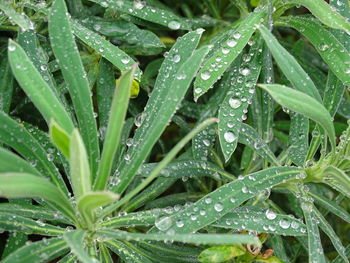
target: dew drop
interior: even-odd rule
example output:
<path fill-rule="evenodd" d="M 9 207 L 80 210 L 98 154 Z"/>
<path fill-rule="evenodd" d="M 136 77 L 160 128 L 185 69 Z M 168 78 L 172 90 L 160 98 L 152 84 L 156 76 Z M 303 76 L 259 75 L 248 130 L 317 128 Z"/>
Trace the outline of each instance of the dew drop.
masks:
<path fill-rule="evenodd" d="M 237 43 L 235 40 L 231 39 L 230 38 L 227 42 L 227 45 L 230 47 L 234 47 L 238 44 Z"/>
<path fill-rule="evenodd" d="M 223 205 L 221 203 L 217 203 L 214 205 L 214 209 L 218 212 L 221 212 L 223 209 Z"/>
<path fill-rule="evenodd" d="M 176 64 L 177 63 L 180 62 L 181 58 L 180 55 L 174 55 L 173 60 Z"/>
<path fill-rule="evenodd" d="M 180 228 L 182 228 L 184 226 L 184 222 L 182 220 L 178 220 L 177 222 L 176 220 L 176 226 Z"/>
<path fill-rule="evenodd" d="M 159 230 L 164 231 L 168 230 L 172 225 L 172 221 L 170 217 L 164 217 L 160 218 L 155 221 L 155 225 Z"/>
<path fill-rule="evenodd" d="M 224 133 L 224 138 L 227 143 L 231 143 L 235 141 L 237 138 L 237 137 L 233 132 L 229 131 L 228 131 Z"/>
<path fill-rule="evenodd" d="M 279 226 L 284 229 L 288 229 L 290 227 L 291 223 L 288 221 L 283 219 L 279 221 Z"/>
<path fill-rule="evenodd" d="M 229 100 L 229 104 L 231 108 L 236 109 L 240 107 L 241 105 L 241 101 L 238 99 L 234 98 L 230 98 Z"/>
<path fill-rule="evenodd" d="M 121 62 L 124 64 L 128 64 L 130 62 L 130 58 L 123 58 L 122 60 L 121 58 Z"/>
<path fill-rule="evenodd" d="M 274 213 L 274 211 L 267 209 L 269 210 L 266 210 L 265 214 L 267 218 L 267 219 L 271 220 L 275 219 L 277 215 Z"/>
<path fill-rule="evenodd" d="M 9 51 L 15 51 L 16 47 L 13 45 L 9 45 L 8 48 Z"/>
<path fill-rule="evenodd" d="M 201 74 L 201 78 L 204 80 L 208 80 L 211 76 L 208 72 L 204 72 L 202 73 Z"/>
<path fill-rule="evenodd" d="M 181 26 L 179 22 L 175 21 L 170 21 L 168 24 L 168 26 L 169 28 L 174 30 L 178 30 L 180 27 Z"/>

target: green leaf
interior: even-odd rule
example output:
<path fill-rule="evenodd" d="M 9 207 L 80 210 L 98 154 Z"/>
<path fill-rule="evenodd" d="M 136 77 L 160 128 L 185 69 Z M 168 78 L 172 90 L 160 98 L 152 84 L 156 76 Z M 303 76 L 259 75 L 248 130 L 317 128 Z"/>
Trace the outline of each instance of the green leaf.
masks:
<path fill-rule="evenodd" d="M 111 171 L 116 152 L 119 146 L 124 123 L 124 120 L 126 116 L 129 101 L 130 93 L 133 77 L 136 68 L 135 65 L 132 69 L 124 73 L 119 80 L 114 94 L 109 117 L 107 129 L 104 142 L 103 149 L 96 179 L 94 186 L 94 190 L 102 190 L 106 188 Z"/>
<path fill-rule="evenodd" d="M 231 86 L 220 106 L 218 115 L 219 121 L 218 125 L 220 145 L 226 162 L 229 160 L 236 147 L 241 125 L 246 116 L 247 109 L 255 91 L 255 86 L 261 71 L 261 43 L 260 38 L 244 58 L 250 62 L 241 64 L 238 70 L 240 72 L 234 72 L 236 76 L 235 82 L 230 82 L 236 84 Z M 239 97 L 235 95 L 239 93 Z"/>
<path fill-rule="evenodd" d="M 147 233 L 146 234 L 140 233 L 133 233 L 117 230 L 107 229 L 109 230 L 103 230 L 97 231 L 97 235 L 98 234 L 104 237 L 116 239 L 139 240 L 146 240 L 165 241 L 170 240 L 180 242 L 200 244 L 239 244 L 243 243 L 252 244 L 258 244 L 260 243 L 258 238 L 254 236 L 235 234 L 177 234 L 173 233 L 169 234 Z"/>
<path fill-rule="evenodd" d="M 68 134 L 53 120 L 51 120 L 49 127 L 49 132 L 50 138 L 51 140 L 54 144 L 62 153 L 68 160 L 70 157 L 70 138 Z"/>
<path fill-rule="evenodd" d="M 320 228 L 324 231 L 324 232 L 330 239 L 333 245 L 337 251 L 340 256 L 343 257 L 344 261 L 347 263 L 349 263 L 349 261 L 345 253 L 345 249 L 340 239 L 335 232 L 332 227 L 317 209 L 314 206 L 313 211 L 313 215 L 318 219 Z"/>
<path fill-rule="evenodd" d="M 120 183 L 111 189 L 119 194 L 123 192 L 131 181 L 137 171 L 150 152 L 152 148 L 168 124 L 184 96 L 202 62 L 204 57 L 208 51 L 208 47 L 204 47 L 191 54 L 197 45 L 202 32 L 191 32 L 180 38 L 177 44 L 175 44 L 162 65 L 156 82 L 155 87 L 143 113 L 136 122 L 140 128 L 136 130 L 133 139 L 135 145 L 129 148 L 126 157 L 118 167 Z M 177 61 L 179 57 L 181 61 Z M 174 57 L 177 62 L 174 62 Z"/>
<path fill-rule="evenodd" d="M 335 75 L 343 82 L 348 85 L 350 85 L 350 68 L 347 61 L 350 61 L 350 54 L 339 40 L 328 30 L 321 25 L 317 20 L 309 18 L 301 17 L 285 17 L 282 19 L 280 19 L 277 25 L 281 25 L 287 27 L 291 27 L 296 29 L 310 41 L 326 63 L 330 68 Z"/>
<path fill-rule="evenodd" d="M 93 192 L 84 194 L 78 201 L 77 206 L 79 212 L 90 225 L 95 222 L 95 215 L 94 213 L 97 208 L 107 205 L 115 201 L 119 198 L 119 196 L 111 192 L 106 191 L 102 191 L 100 192 Z"/>
<path fill-rule="evenodd" d="M 267 144 L 261 137 L 255 129 L 249 125 L 245 124 L 246 123 L 241 123 L 240 131 L 238 141 L 243 144 L 249 146 L 252 150 L 263 158 L 267 160 L 271 163 L 277 166 L 279 165 L 279 162 L 270 148 Z"/>
<path fill-rule="evenodd" d="M 350 177 L 342 170 L 334 166 L 330 165 L 323 171 L 322 181 L 343 194 L 349 198 L 350 198 Z"/>
<path fill-rule="evenodd" d="M 40 173 L 42 175 L 49 177 L 55 185 L 61 189 L 64 193 L 68 193 L 65 183 L 57 169 L 53 163 L 49 161 L 48 154 L 40 143 L 29 133 L 27 129 L 23 127 L 23 124 L 17 122 L 12 119 L 7 115 L 0 111 L 0 123 L 2 124 L 0 127 L 0 141 L 5 144 L 11 147 L 15 150 L 30 162 Z"/>
<path fill-rule="evenodd" d="M 313 215 L 313 204 L 309 202 L 305 201 L 301 205 L 304 215 L 307 228 L 308 238 L 308 246 L 309 262 L 312 262 L 325 263 L 326 261 L 324 254 L 319 231 L 317 222 L 317 218 Z"/>
<path fill-rule="evenodd" d="M 24 31 L 35 28 L 33 23 L 24 13 L 20 14 L 13 8 L 11 7 L 10 2 L 11 1 L 2 1 L 0 4 L 0 10 L 2 10 L 5 14 L 5 15 L 9 17 L 9 19 L 15 23 L 19 26 L 20 26 L 23 31 Z"/>
<path fill-rule="evenodd" d="M 5 149 L 0 147 L 0 173 L 9 172 L 15 172 L 13 173 L 19 172 L 23 172 L 32 174 L 42 176 L 38 171 L 37 169 L 36 169 L 27 162 L 21 158 L 17 155 Z"/>
<path fill-rule="evenodd" d="M 30 60 L 21 46 L 9 39 L 8 51 L 9 49 L 8 55 L 13 74 L 20 85 L 44 117 L 47 123 L 52 119 L 53 119 L 68 132 L 72 131 L 74 127 L 69 115 L 52 90 L 44 80 L 41 75 Z"/>
<path fill-rule="evenodd" d="M 119 256 L 120 258 L 126 262 L 139 263 L 152 263 L 152 261 L 142 253 L 139 248 L 130 243 L 125 241 L 123 242 L 116 240 L 110 240 L 105 242 L 105 245 L 111 250 Z"/>
<path fill-rule="evenodd" d="M 176 233 L 192 233 L 214 222 L 222 217 L 233 209 L 237 207 L 245 201 L 256 195 L 261 191 L 292 179 L 295 179 L 301 171 L 300 169 L 292 167 L 276 167 L 263 170 L 243 177 L 242 179 L 238 179 L 223 186 L 208 194 L 190 206 L 173 215 L 168 217 L 169 224 L 168 225 L 166 231 L 173 231 Z M 158 232 L 162 230 L 154 227 L 149 231 L 154 232 Z M 191 220 L 194 216 L 197 220 Z"/>
<path fill-rule="evenodd" d="M 122 72 L 127 71 L 136 63 L 129 55 L 96 33 L 88 29 L 76 21 L 71 18 L 70 23 L 75 35 L 82 41 L 91 47 L 103 57 L 109 61 L 115 66 Z M 140 80 L 141 76 L 141 70 L 136 66 L 135 73 L 135 78 Z"/>
<path fill-rule="evenodd" d="M 70 157 L 69 161 L 70 169 L 70 177 L 73 190 L 75 197 L 78 199 L 86 193 L 91 190 L 91 182 L 90 171 L 87 154 L 85 148 L 84 142 L 83 142 L 78 130 L 75 128 L 70 138 L 70 145 L 69 147 L 70 151 L 69 155 Z"/>
<path fill-rule="evenodd" d="M 331 200 L 311 191 L 309 191 L 308 194 L 309 195 L 314 199 L 315 203 L 319 204 L 321 206 L 339 217 L 345 221 L 349 223 L 350 223 L 350 214 L 344 209 L 335 202 L 336 201 Z"/>
<path fill-rule="evenodd" d="M 33 234 L 45 236 L 55 236 L 62 235 L 65 231 L 65 229 L 52 225 L 43 222 L 39 220 L 34 220 L 30 219 L 11 213 L 0 213 L 0 228 L 6 231 L 14 231 L 29 234 Z"/>
<path fill-rule="evenodd" d="M 294 57 L 284 48 L 266 27 L 262 26 L 258 28 L 266 43 L 279 67 L 284 74 L 287 78 L 292 84 L 294 88 L 300 91 L 321 102 L 322 100 L 320 95 L 315 85 L 311 79 L 303 69 L 298 63 Z"/>
<path fill-rule="evenodd" d="M 9 233 L 9 237 L 7 239 L 2 253 L 1 258 L 2 259 L 6 258 L 7 256 L 15 251 L 25 245 L 25 244 L 28 240 L 27 234 L 14 232 L 13 233 Z"/>
<path fill-rule="evenodd" d="M 226 245 L 227 246 L 217 246 L 211 247 L 206 249 L 201 252 L 198 258 L 199 261 L 203 263 L 218 263 L 230 260 L 234 258 L 245 254 L 247 252 L 246 251 L 243 247 Z"/>
<path fill-rule="evenodd" d="M 187 30 L 191 29 L 191 25 L 182 18 L 167 10 L 157 8 L 149 5 L 142 2 L 131 2 L 127 1 L 119 2 L 109 2 L 101 0 L 89 0 L 96 3 L 97 3 L 106 8 L 110 8 L 112 10 L 140 18 L 147 21 L 164 26 L 172 30 L 177 30 L 182 29 Z"/>
<path fill-rule="evenodd" d="M 346 31 L 350 31 L 350 23 L 333 8 L 326 3 L 325 1 L 321 0 L 291 0 L 287 2 L 290 4 L 301 5 L 306 7 L 315 16 L 323 23 L 328 26 L 332 28 L 339 29 Z"/>
<path fill-rule="evenodd" d="M 224 43 L 222 43 L 221 48 L 214 52 L 214 54 L 206 61 L 201 69 L 198 74 L 196 80 L 194 84 L 194 94 L 195 100 L 208 91 L 218 80 L 222 75 L 244 48 L 255 31 L 257 25 L 261 23 L 261 19 L 266 16 L 266 7 L 256 12 L 252 13 L 242 20 L 240 26 L 233 32 L 233 37 L 229 39 Z"/>
<path fill-rule="evenodd" d="M 86 233 L 86 231 L 82 230 L 74 230 L 76 231 L 72 231 L 66 232 L 63 236 L 63 238 L 71 250 L 71 253 L 75 255 L 79 260 L 80 261 L 84 263 L 96 263 L 100 262 L 98 260 L 91 257 L 90 256 L 84 248 L 84 240 Z"/>
<path fill-rule="evenodd" d="M 288 215 L 277 214 L 273 211 L 269 209 L 267 210 L 258 209 L 255 207 L 243 207 L 235 209 L 233 212 L 227 214 L 211 225 L 222 228 L 231 229 L 245 230 L 256 231 L 262 233 L 268 233 L 281 235 L 294 236 L 301 236 L 306 235 L 306 226 L 299 220 L 293 217 L 287 216 Z"/>
<path fill-rule="evenodd" d="M 97 169 L 97 162 L 99 158 L 99 148 L 96 124 L 94 116 L 91 96 L 89 84 L 81 60 L 71 29 L 69 22 L 67 9 L 64 0 L 55 0 L 50 10 L 48 21 L 49 35 L 52 49 L 60 67 L 72 100 L 82 136 L 85 143 L 89 158 L 90 168 L 94 177 Z"/>
<path fill-rule="evenodd" d="M 14 87 L 13 82 L 13 77 L 10 68 L 10 63 L 9 65 L 7 54 L 5 54 L 0 57 L 0 110 L 6 112 L 4 113 L 8 113 L 10 109 L 13 91 Z"/>
<path fill-rule="evenodd" d="M 29 263 L 27 262 L 36 263 L 41 263 L 50 262 L 51 260 L 63 255 L 68 251 L 68 247 L 62 238 L 52 238 L 48 239 L 44 239 L 33 243 L 29 242 L 25 245 L 8 256 L 1 263 Z"/>
<path fill-rule="evenodd" d="M 3 213 L 9 213 L 23 217 L 34 219 L 37 219 L 45 221 L 50 221 L 55 223 L 58 222 L 65 224 L 70 224 L 70 222 L 66 220 L 64 216 L 58 211 L 55 211 L 50 209 L 35 205 L 18 203 L 1 203 L 0 206 L 0 212 Z"/>
<path fill-rule="evenodd" d="M 7 198 L 24 198 L 28 197 L 32 198 L 37 197 L 42 198 L 47 201 L 51 203 L 60 211 L 64 214 L 70 219 L 74 221 L 75 219 L 73 209 L 69 201 L 60 190 L 47 180 L 43 178 L 34 175 L 23 173 L 2 173 L 0 176 L 0 196 Z"/>
<path fill-rule="evenodd" d="M 273 98 L 276 102 L 289 109 L 293 111 L 301 114 L 311 119 L 321 125 L 324 129 L 328 135 L 333 149 L 334 150 L 336 145 L 335 138 L 335 132 L 331 117 L 329 113 L 320 102 L 313 98 L 299 91 L 289 88 L 285 86 L 274 84 L 268 85 L 260 84 L 259 86 L 266 90 Z"/>
<path fill-rule="evenodd" d="M 107 247 L 102 244 L 99 244 L 99 254 L 100 262 L 107 263 L 113 263 L 113 260 L 110 252 L 107 248 Z"/>
<path fill-rule="evenodd" d="M 295 164 L 299 166 L 303 166 L 307 156 L 308 150 L 309 120 L 305 117 L 303 115 L 292 112 L 290 113 L 291 123 L 290 121 L 289 139 L 288 143 L 289 147 L 289 157 Z"/>

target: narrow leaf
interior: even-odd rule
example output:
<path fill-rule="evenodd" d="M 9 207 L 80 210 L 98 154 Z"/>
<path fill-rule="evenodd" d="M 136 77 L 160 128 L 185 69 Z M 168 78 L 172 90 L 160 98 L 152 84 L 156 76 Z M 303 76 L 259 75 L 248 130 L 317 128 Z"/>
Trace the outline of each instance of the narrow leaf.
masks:
<path fill-rule="evenodd" d="M 90 256 L 84 248 L 84 240 L 86 233 L 84 230 L 74 230 L 76 231 L 72 231 L 66 232 L 63 236 L 63 238 L 71 250 L 71 253 L 75 255 L 81 262 L 86 263 L 96 263 L 100 262 L 98 260 L 91 257 Z"/>
<path fill-rule="evenodd" d="M 267 85 L 260 84 L 259 86 L 266 90 L 274 99 L 278 103 L 287 108 L 293 111 L 301 114 L 311 119 L 321 125 L 325 130 L 329 137 L 333 149 L 333 151 L 336 145 L 335 138 L 335 132 L 331 117 L 329 113 L 320 102 L 313 98 L 299 91 L 289 88 L 285 86 L 275 84 Z"/>
<path fill-rule="evenodd" d="M 206 93 L 218 80 L 247 44 L 250 38 L 256 30 L 256 26 L 260 24 L 262 19 L 266 16 L 266 7 L 256 12 L 252 13 L 245 18 L 241 23 L 234 33 L 232 37 L 222 44 L 221 48 L 214 52 L 214 54 L 206 61 L 201 69 L 198 74 L 196 80 L 194 84 L 194 96 L 196 100 L 202 95 Z"/>
<path fill-rule="evenodd" d="M 51 140 L 54 144 L 62 153 L 66 158 L 67 159 L 69 159 L 70 155 L 70 138 L 68 134 L 53 120 L 51 120 L 49 128 L 49 132 L 50 138 Z"/>

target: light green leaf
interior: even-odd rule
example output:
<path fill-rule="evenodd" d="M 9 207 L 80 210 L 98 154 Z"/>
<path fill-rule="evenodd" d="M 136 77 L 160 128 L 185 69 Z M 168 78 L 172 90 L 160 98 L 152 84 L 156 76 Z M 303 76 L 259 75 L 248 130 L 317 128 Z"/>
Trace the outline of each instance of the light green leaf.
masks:
<path fill-rule="evenodd" d="M 47 201 L 51 203 L 58 209 L 63 213 L 70 219 L 75 220 L 73 209 L 69 201 L 63 194 L 60 190 L 47 180 L 43 178 L 34 175 L 23 173 L 2 173 L 0 176 L 0 196 L 7 198 L 24 198 L 28 197 L 32 198 L 37 197 L 42 198 Z"/>
<path fill-rule="evenodd" d="M 312 14 L 318 18 L 321 22 L 328 26 L 332 28 L 339 29 L 346 31 L 350 31 L 350 23 L 333 8 L 324 1 L 322 0 L 288 0 L 288 4 L 292 4 L 305 6 L 306 8 L 310 10 Z"/>
<path fill-rule="evenodd" d="M 330 68 L 335 75 L 346 84 L 350 86 L 350 67 L 348 63 L 350 60 L 350 54 L 343 45 L 330 31 L 325 28 L 316 20 L 311 18 L 301 17 L 285 17 L 280 19 L 277 25 L 281 25 L 287 27 L 291 27 L 296 29 L 310 41 L 326 63 Z"/>
<path fill-rule="evenodd" d="M 70 155 L 70 138 L 68 134 L 53 120 L 51 120 L 49 127 L 49 132 L 50 138 L 51 140 L 54 144 L 62 153 L 66 158 L 67 159 L 69 159 Z"/>
<path fill-rule="evenodd" d="M 322 181 L 343 194 L 349 198 L 350 198 L 350 177 L 342 170 L 334 166 L 330 165 L 329 164 L 323 173 L 325 175 L 322 177 Z"/>
<path fill-rule="evenodd" d="M 65 229 L 52 225 L 43 222 L 39 220 L 34 220 L 30 219 L 11 213 L 3 213 L 3 211 L 0 215 L 0 228 L 6 231 L 13 231 L 20 232 L 28 234 L 35 234 L 45 236 L 53 236 L 62 235 L 65 231 Z"/>
<path fill-rule="evenodd" d="M 90 256 L 84 248 L 84 240 L 86 233 L 86 231 L 82 230 L 74 230 L 76 231 L 72 231 L 66 232 L 63 236 L 63 238 L 71 250 L 71 253 L 75 255 L 82 263 L 99 263 L 99 261 L 98 260 L 91 257 Z"/>
<path fill-rule="evenodd" d="M 109 61 L 121 71 L 123 72 L 129 70 L 136 62 L 126 53 L 117 47 L 98 34 L 88 29 L 76 21 L 71 18 L 70 23 L 72 27 L 74 34 L 82 41 L 91 47 L 103 57 Z M 140 80 L 141 76 L 141 71 L 137 66 L 134 74 L 136 79 Z"/>
<path fill-rule="evenodd" d="M 20 14 L 9 4 L 12 2 L 8 1 L 5 0 L 0 3 L 0 10 L 2 10 L 5 14 L 7 16 L 11 19 L 10 20 L 17 24 L 19 26 L 20 26 L 23 31 L 29 30 L 30 29 L 34 29 L 34 24 L 24 13 Z"/>
<path fill-rule="evenodd" d="M 78 130 L 76 128 L 72 134 L 70 138 L 70 147 L 69 145 L 70 153 L 69 152 L 70 177 L 72 186 L 75 197 L 78 199 L 86 193 L 91 190 L 91 182 L 90 171 L 87 154 L 85 148 L 84 144 Z"/>
<path fill-rule="evenodd" d="M 246 45 L 254 32 L 256 31 L 256 26 L 260 24 L 262 19 L 266 16 L 266 7 L 260 10 L 249 15 L 243 20 L 242 20 L 240 25 L 235 31 L 232 37 L 222 44 L 221 48 L 214 52 L 214 54 L 206 61 L 201 69 L 198 74 L 196 80 L 194 84 L 194 95 L 195 99 L 197 99 L 208 91 L 218 80 L 235 59 L 240 53 Z"/>
<path fill-rule="evenodd" d="M 116 152 L 119 146 L 122 132 L 127 111 L 129 101 L 130 93 L 133 77 L 136 68 L 135 65 L 132 69 L 124 73 L 119 80 L 116 88 L 114 94 L 109 117 L 108 124 L 102 151 L 101 160 L 99 164 L 98 171 L 94 187 L 95 190 L 102 190 L 106 188 L 111 171 Z"/>
<path fill-rule="evenodd" d="M 313 98 L 297 90 L 295 90 L 285 86 L 274 84 L 268 85 L 260 84 L 259 86 L 266 90 L 273 98 L 276 102 L 289 109 L 293 111 L 301 114 L 311 119 L 321 125 L 324 129 L 328 135 L 333 149 L 334 150 L 336 145 L 335 138 L 335 132 L 331 117 L 329 113 L 320 102 Z"/>
<path fill-rule="evenodd" d="M 262 26 L 258 28 L 266 43 L 279 67 L 284 74 L 287 78 L 292 84 L 294 88 L 300 91 L 321 102 L 322 100 L 320 95 L 315 85 L 311 79 L 303 69 L 298 63 L 294 57 L 284 48 L 266 27 Z"/>
<path fill-rule="evenodd" d="M 10 109 L 13 91 L 14 87 L 13 78 L 8 60 L 8 56 L 4 53 L 0 58 L 0 110 L 6 112 L 4 113 L 8 113 Z"/>
<path fill-rule="evenodd" d="M 170 223 L 165 227 L 157 228 L 155 227 L 150 230 L 151 232 L 168 231 L 173 231 L 176 233 L 192 233 L 216 221 L 237 207 L 245 201 L 256 195 L 261 191 L 292 179 L 295 179 L 301 171 L 300 169 L 293 167 L 276 167 L 263 170 L 243 177 L 220 187 L 205 196 L 190 206 L 171 216 L 166 220 Z M 191 220 L 194 216 L 197 220 Z"/>
<path fill-rule="evenodd" d="M 103 230 L 97 231 L 97 234 L 107 238 L 117 239 L 138 240 L 148 240 L 163 241 L 170 240 L 180 242 L 200 244 L 239 244 L 243 243 L 252 244 L 258 244 L 260 243 L 258 238 L 254 236 L 235 234 L 177 234 L 149 233 L 144 234 L 142 233 L 133 233 L 117 230 L 107 229 L 109 230 Z"/>
<path fill-rule="evenodd" d="M 9 60 L 14 76 L 26 93 L 44 117 L 47 123 L 53 118 L 62 128 L 68 132 L 72 131 L 74 126 L 70 117 L 52 90 L 44 80 L 41 75 L 30 60 L 23 49 L 15 42 L 9 39 L 8 51 Z"/>
<path fill-rule="evenodd" d="M 78 201 L 77 206 L 78 209 L 80 213 L 88 223 L 88 224 L 92 225 L 93 224 L 95 220 L 95 216 L 94 211 L 98 208 L 109 204 L 115 201 L 119 198 L 119 196 L 111 192 L 107 191 L 95 191 L 97 192 L 92 192 L 84 194 Z"/>
<path fill-rule="evenodd" d="M 33 243 L 29 242 L 25 245 L 8 256 L 1 263 L 29 263 L 27 262 L 36 263 L 42 263 L 49 262 L 53 259 L 63 255 L 68 251 L 68 247 L 62 238 L 50 238 L 52 239 L 47 239 L 39 241 Z"/>
<path fill-rule="evenodd" d="M 87 78 L 86 73 L 82 64 L 78 49 L 75 42 L 69 22 L 68 13 L 64 0 L 55 0 L 52 5 L 48 19 L 48 24 L 50 40 L 52 49 L 57 60 L 66 83 L 72 100 L 82 136 L 85 143 L 89 158 L 90 168 L 94 177 L 97 169 L 97 162 L 99 158 L 99 148 L 96 124 L 93 111 L 92 101 L 89 84 Z"/>

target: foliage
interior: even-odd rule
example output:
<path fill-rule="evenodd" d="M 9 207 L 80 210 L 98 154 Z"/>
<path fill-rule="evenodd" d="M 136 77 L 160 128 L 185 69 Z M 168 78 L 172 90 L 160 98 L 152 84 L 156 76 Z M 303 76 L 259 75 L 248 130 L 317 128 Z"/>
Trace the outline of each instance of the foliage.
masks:
<path fill-rule="evenodd" d="M 162 0 L 60 0 L 38 1 L 5 0 L 0 3 L 0 79 L 0 196 L 1 262 L 133 262 L 234 262 L 238 263 L 261 262 L 349 262 L 350 186 L 350 99 L 348 86 L 350 82 L 350 9 L 348 0 L 264 0 L 257 1 L 233 0 L 178 1 Z"/>

